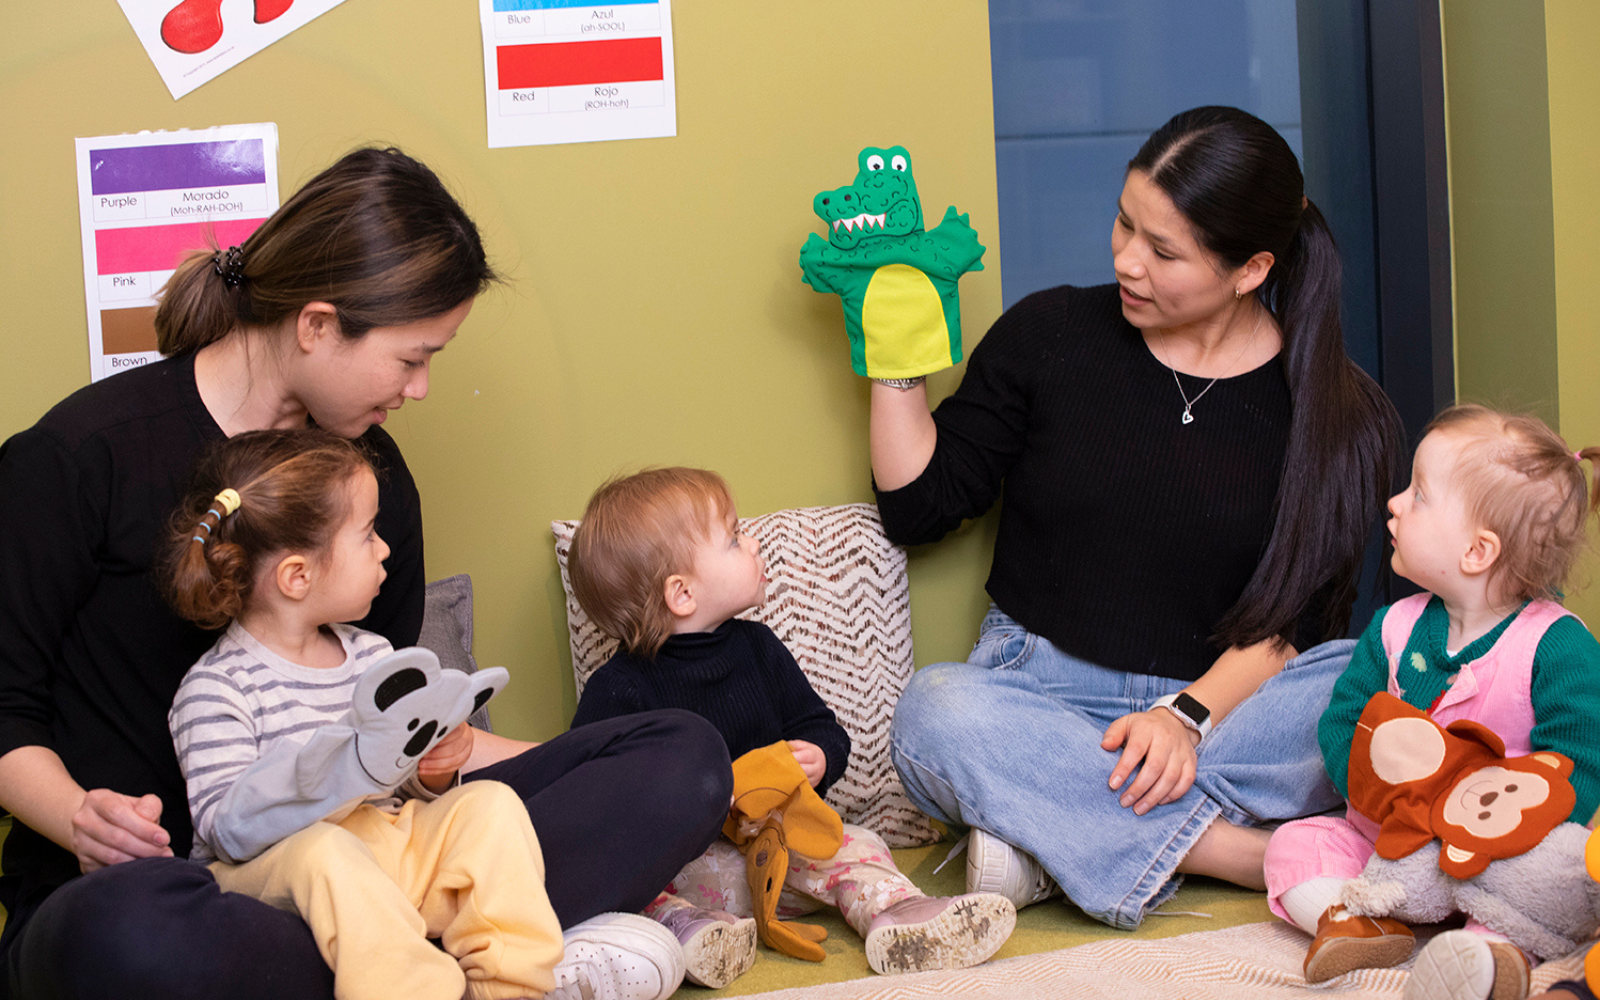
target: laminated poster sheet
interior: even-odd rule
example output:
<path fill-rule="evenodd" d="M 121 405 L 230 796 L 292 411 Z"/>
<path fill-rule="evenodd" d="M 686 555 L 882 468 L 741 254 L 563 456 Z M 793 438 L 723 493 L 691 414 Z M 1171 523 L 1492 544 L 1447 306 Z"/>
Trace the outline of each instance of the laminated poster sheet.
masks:
<path fill-rule="evenodd" d="M 121 0 L 117 1 L 175 101 L 344 1 L 337 0 Z"/>
<path fill-rule="evenodd" d="M 268 123 L 75 139 L 92 381 L 158 359 L 154 324 L 156 296 L 188 250 L 239 245 L 278 207 L 277 125 Z"/>
<path fill-rule="evenodd" d="M 489 148 L 605 140 L 676 136 L 676 115 L 670 0 L 627 0 L 599 5 L 592 0 L 479 0 L 484 49 Z"/>

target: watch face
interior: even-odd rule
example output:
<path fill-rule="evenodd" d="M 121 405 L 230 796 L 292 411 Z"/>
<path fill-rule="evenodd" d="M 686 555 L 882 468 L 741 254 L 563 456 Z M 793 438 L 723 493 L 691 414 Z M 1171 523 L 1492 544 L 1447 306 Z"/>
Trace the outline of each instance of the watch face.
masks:
<path fill-rule="evenodd" d="M 1197 700 L 1186 693 L 1180 693 L 1176 698 L 1173 706 L 1192 720 L 1197 725 L 1203 724 L 1209 716 L 1209 710 Z"/>

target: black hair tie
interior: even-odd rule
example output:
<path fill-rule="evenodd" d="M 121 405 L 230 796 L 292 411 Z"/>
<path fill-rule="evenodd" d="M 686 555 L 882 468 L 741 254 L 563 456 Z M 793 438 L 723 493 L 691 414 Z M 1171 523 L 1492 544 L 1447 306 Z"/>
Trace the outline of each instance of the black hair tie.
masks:
<path fill-rule="evenodd" d="M 224 252 L 220 251 L 212 256 L 214 270 L 228 288 L 235 288 L 242 284 L 244 280 L 242 247 L 238 246 L 231 246 Z"/>

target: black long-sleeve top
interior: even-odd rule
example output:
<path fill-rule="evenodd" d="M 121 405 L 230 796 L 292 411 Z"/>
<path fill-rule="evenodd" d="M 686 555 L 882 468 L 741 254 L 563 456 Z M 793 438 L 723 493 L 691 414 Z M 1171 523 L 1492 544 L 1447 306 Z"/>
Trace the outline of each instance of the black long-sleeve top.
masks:
<path fill-rule="evenodd" d="M 79 785 L 135 795 L 154 793 L 163 801 L 162 821 L 177 857 L 187 856 L 193 836 L 187 800 L 166 716 L 183 673 L 215 642 L 216 635 L 179 618 L 166 606 L 151 577 L 152 564 L 170 517 L 189 486 L 193 464 L 205 448 L 226 437 L 200 399 L 191 355 L 142 366 L 85 387 L 51 409 L 37 424 L 0 444 L 0 755 L 33 744 L 55 750 Z M 375 426 L 362 439 L 379 470 L 380 510 L 376 529 L 391 546 L 387 579 L 362 627 L 382 634 L 398 647 L 414 644 L 420 632 L 425 584 L 420 504 L 414 482 L 392 437 Z M 79 873 L 75 857 L 19 822 L 5 841 L 0 899 L 10 914 L 9 933 L 57 886 Z"/>
<path fill-rule="evenodd" d="M 989 508 L 1005 489 L 988 591 L 1000 610 L 1074 656 L 1115 670 L 1194 680 L 1220 655 L 1209 639 L 1254 573 L 1272 531 L 1275 499 L 1288 441 L 1292 402 L 1279 359 L 1217 383 L 1182 375 L 1183 390 L 1193 402 L 1193 423 L 1183 424 L 1184 403 L 1171 370 L 1153 355 L 1139 331 L 1124 320 L 1115 284 L 1083 289 L 1065 286 L 1033 294 L 1006 311 L 974 350 L 960 388 L 936 409 L 937 446 L 928 466 L 916 480 L 897 490 L 876 493 L 888 536 L 901 545 L 929 542 Z"/>
<path fill-rule="evenodd" d="M 826 774 L 815 790 L 823 796 L 845 771 L 850 750 L 849 736 L 811 685 L 787 648 L 766 625 L 734 618 L 712 631 L 672 635 L 654 660 L 619 651 L 588 678 L 576 711 L 572 727 L 645 710 L 677 708 L 695 712 L 710 721 L 725 739 L 731 759 L 781 740 L 805 740 L 818 746 L 827 758 Z"/>

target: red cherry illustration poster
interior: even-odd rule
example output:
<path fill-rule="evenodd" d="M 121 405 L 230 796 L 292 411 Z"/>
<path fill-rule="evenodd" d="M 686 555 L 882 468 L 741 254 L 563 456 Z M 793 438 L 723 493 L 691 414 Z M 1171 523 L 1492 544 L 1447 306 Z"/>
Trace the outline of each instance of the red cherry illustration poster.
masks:
<path fill-rule="evenodd" d="M 335 6 L 344 0 L 117 0 L 174 99 L 178 99 Z"/>

